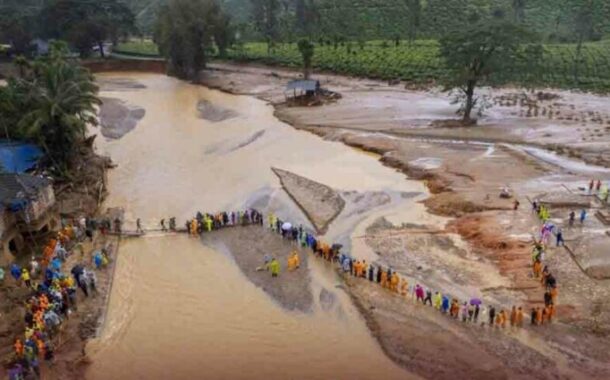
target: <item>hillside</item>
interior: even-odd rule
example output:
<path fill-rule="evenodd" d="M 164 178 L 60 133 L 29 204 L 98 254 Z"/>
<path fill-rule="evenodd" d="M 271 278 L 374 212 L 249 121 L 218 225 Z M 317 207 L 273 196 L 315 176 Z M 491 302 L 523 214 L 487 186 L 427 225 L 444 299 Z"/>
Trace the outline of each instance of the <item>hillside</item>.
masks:
<path fill-rule="evenodd" d="M 327 37 L 335 35 L 353 39 L 393 39 L 396 35 L 406 37 L 409 19 L 406 4 L 408 0 L 313 0 L 316 12 L 319 16 L 319 22 L 316 29 Z M 419 37 L 434 38 L 447 31 L 464 25 L 474 18 L 487 17 L 491 14 L 502 15 L 511 18 L 515 17 L 512 0 L 421 0 L 422 6 Z M 570 18 L 566 11 L 573 0 L 522 0 L 521 20 L 528 29 L 536 32 L 546 39 L 557 41 L 568 41 L 574 38 L 568 26 Z M 151 33 L 157 7 L 166 0 L 125 0 L 136 14 L 139 27 L 146 34 Z M 251 0 L 219 0 L 223 7 L 232 17 L 236 24 L 251 24 Z M 610 35 L 610 22 L 607 22 L 610 11 L 610 3 L 603 0 L 595 0 L 598 7 L 595 12 L 593 23 L 597 38 Z M 281 12 L 280 18 L 286 29 L 292 27 L 296 21 L 294 16 L 297 0 L 279 0 Z M 245 37 L 256 38 L 255 34 Z"/>

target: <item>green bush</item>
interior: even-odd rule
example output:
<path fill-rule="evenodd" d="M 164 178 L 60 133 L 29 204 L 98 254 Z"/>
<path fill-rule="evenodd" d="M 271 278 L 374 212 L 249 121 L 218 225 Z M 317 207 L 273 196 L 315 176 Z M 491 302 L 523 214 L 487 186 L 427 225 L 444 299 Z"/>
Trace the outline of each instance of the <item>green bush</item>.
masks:
<path fill-rule="evenodd" d="M 445 73 L 444 65 L 438 54 L 438 43 L 434 40 L 418 40 L 411 44 L 405 43 L 399 46 L 389 45 L 384 41 L 368 41 L 358 53 L 348 51 L 346 47 L 336 48 L 332 45 L 318 45 L 313 60 L 313 69 L 321 71 L 329 71 L 347 75 L 368 77 L 386 80 L 393 79 L 400 79 L 416 83 L 432 84 Z M 542 56 L 535 65 L 526 63 L 510 70 L 506 74 L 515 84 L 532 85 L 539 87 L 574 88 L 597 92 L 610 92 L 610 40 L 588 43 L 583 46 L 582 60 L 579 66 L 578 81 L 574 74 L 576 48 L 575 44 L 545 44 Z M 267 55 L 267 47 L 265 43 L 248 43 L 238 50 L 229 50 L 228 59 L 240 61 L 251 61 L 289 67 L 301 67 L 301 59 L 296 44 L 278 44 L 271 55 Z"/>

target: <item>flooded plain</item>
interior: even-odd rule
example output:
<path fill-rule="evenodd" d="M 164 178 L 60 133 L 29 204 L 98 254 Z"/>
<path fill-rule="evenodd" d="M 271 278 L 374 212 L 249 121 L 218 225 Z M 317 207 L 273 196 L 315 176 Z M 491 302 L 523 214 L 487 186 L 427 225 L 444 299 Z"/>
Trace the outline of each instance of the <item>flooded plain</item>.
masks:
<path fill-rule="evenodd" d="M 120 248 L 108 313 L 98 338 L 88 344 L 87 351 L 92 359 L 86 378 L 93 379 L 139 378 L 281 379 L 414 378 L 387 358 L 342 289 L 334 271 L 323 263 L 312 259 L 309 267 L 315 304 L 310 313 L 288 312 L 244 276 L 228 254 L 214 250 L 187 236 L 167 236 L 155 231 L 143 238 L 124 242 Z M 344 192 L 386 193 L 390 201 L 381 207 L 370 207 L 340 215 L 328 231 L 329 238 L 342 240 L 348 245 L 354 234 L 378 216 L 387 216 L 396 222 L 426 218 L 423 206 L 414 202 L 426 194 L 424 185 L 380 164 L 375 158 L 336 142 L 325 141 L 309 133 L 298 131 L 274 118 L 272 107 L 252 97 L 230 95 L 155 74 L 114 73 L 97 76 L 102 84 L 102 95 L 145 110 L 145 115 L 136 128 L 117 140 L 107 140 L 98 135 L 97 147 L 101 153 L 110 155 L 118 167 L 109 173 L 110 195 L 105 205 L 125 207 L 126 228 L 134 227 L 136 218 L 141 218 L 145 229 L 156 229 L 160 219 L 175 216 L 180 224 L 198 211 L 210 212 L 255 207 L 263 211 L 273 211 L 284 218 L 309 227 L 307 220 L 282 189 L 271 167 L 284 169 Z M 232 116 L 223 120 L 201 116 L 201 102 Z M 323 289 L 335 294 L 334 308 L 321 308 L 317 297 Z M 362 243 L 352 245 L 355 256 L 370 256 Z M 117 86 L 128 79 L 135 81 L 137 85 Z"/>

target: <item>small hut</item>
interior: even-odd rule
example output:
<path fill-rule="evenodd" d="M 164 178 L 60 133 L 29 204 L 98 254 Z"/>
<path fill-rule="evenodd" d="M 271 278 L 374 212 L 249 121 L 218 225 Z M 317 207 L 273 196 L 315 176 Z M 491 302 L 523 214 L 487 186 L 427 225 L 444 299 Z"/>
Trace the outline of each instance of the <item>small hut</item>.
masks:
<path fill-rule="evenodd" d="M 320 82 L 316 80 L 293 80 L 287 84 L 284 94 L 287 100 L 291 98 L 294 100 L 300 97 L 310 98 L 315 96 L 319 94 L 320 90 Z"/>

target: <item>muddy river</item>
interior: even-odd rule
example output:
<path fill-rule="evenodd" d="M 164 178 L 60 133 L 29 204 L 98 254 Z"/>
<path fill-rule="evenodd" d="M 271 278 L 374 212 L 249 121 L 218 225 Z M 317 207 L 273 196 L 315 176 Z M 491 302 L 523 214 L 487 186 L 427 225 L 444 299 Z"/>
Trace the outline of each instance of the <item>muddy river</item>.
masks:
<path fill-rule="evenodd" d="M 121 244 L 108 313 L 98 338 L 88 345 L 87 351 L 94 360 L 87 373 L 89 379 L 139 378 L 144 379 L 298 379 L 372 379 L 381 376 L 385 379 L 413 378 L 388 359 L 370 334 L 363 320 L 339 286 L 339 280 L 331 269 L 313 259 L 310 263 L 314 301 L 318 302 L 321 288 L 336 294 L 334 308 L 322 309 L 318 303 L 310 313 L 288 312 L 246 278 L 228 255 L 206 247 L 200 241 L 183 236 L 167 236 L 157 232 Z M 329 231 L 330 236 L 347 240 L 374 218 L 385 215 L 396 220 L 424 216 L 422 206 L 415 203 L 416 198 L 398 195 L 425 193 L 423 185 L 381 165 L 376 158 L 337 143 L 324 141 L 314 135 L 298 131 L 274 118 L 272 106 L 251 97 L 229 95 L 159 75 L 126 73 L 99 75 L 103 97 L 119 99 L 128 105 L 144 108 L 145 116 L 132 131 L 117 140 L 108 140 L 98 135 L 98 150 L 111 156 L 118 167 L 110 172 L 110 194 L 106 207 L 120 206 L 125 208 L 128 229 L 140 217 L 145 228 L 158 228 L 159 219 L 175 216 L 180 223 L 199 211 L 234 210 L 248 206 L 274 211 L 287 219 L 308 225 L 306 219 L 282 189 L 270 167 L 282 168 L 342 191 L 385 192 L 393 200 L 388 204 L 338 218 Z M 207 121 L 198 106 L 203 102 L 216 115 L 228 115 L 223 121 Z M 359 243 L 352 247 L 366 256 L 364 244 Z M 135 80 L 137 85 L 124 85 Z"/>

